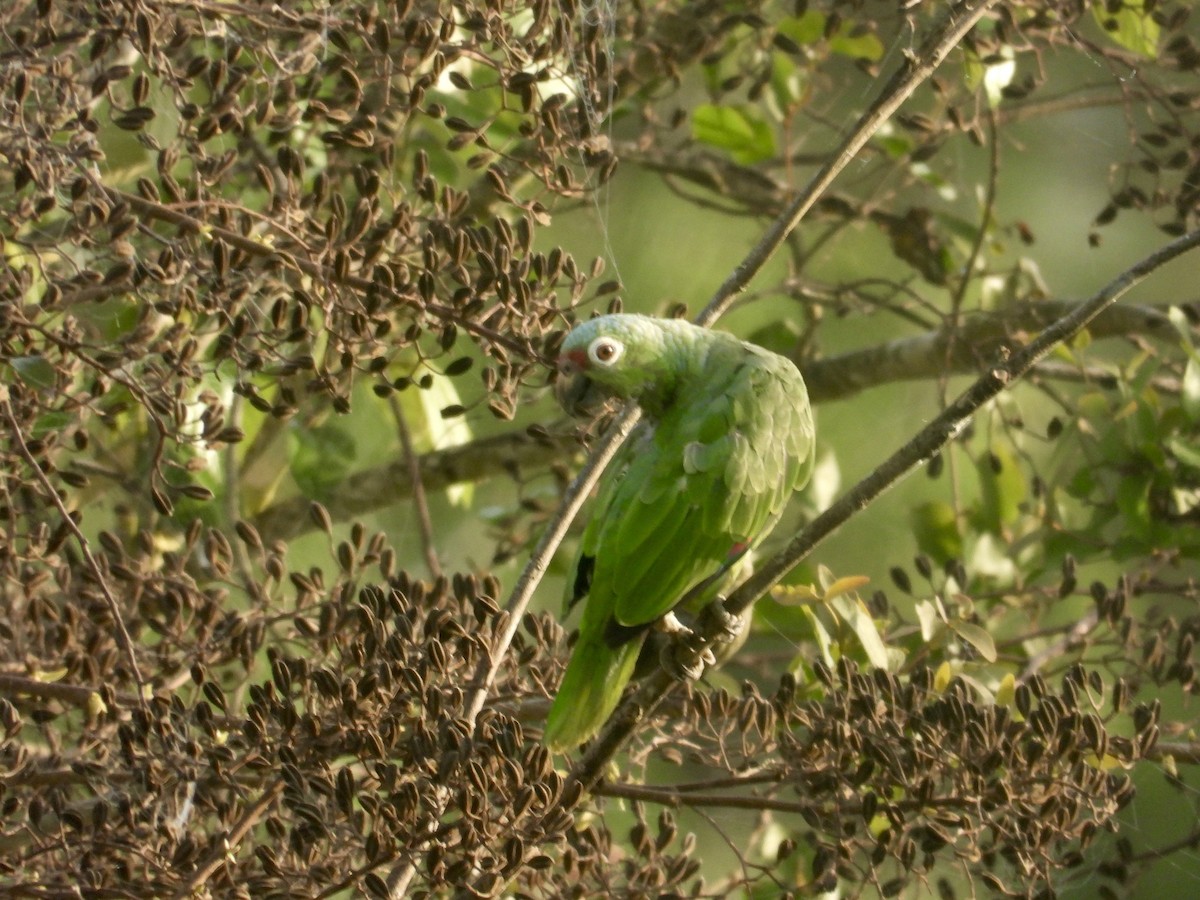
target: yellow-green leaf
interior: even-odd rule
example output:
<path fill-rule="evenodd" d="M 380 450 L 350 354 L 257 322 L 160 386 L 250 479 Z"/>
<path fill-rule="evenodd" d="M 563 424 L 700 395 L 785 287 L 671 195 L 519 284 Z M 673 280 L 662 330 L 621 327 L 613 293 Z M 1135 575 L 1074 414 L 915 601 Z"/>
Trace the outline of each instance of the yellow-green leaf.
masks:
<path fill-rule="evenodd" d="M 775 585 L 770 592 L 771 597 L 779 604 L 789 606 L 809 605 L 823 602 L 823 595 L 810 585 Z"/>
<path fill-rule="evenodd" d="M 859 575 L 840 577 L 833 581 L 825 590 L 825 601 L 844 594 L 848 594 L 869 583 L 871 579 L 867 576 Z"/>
<path fill-rule="evenodd" d="M 996 704 L 1011 709 L 1015 709 L 1015 677 L 1011 672 L 1005 674 L 1001 680 L 995 694 Z"/>
<path fill-rule="evenodd" d="M 692 118 L 692 135 L 698 141 L 727 151 L 736 162 L 743 165 L 748 165 L 773 157 L 776 152 L 775 138 L 772 127 L 749 109 L 724 105 L 702 104 L 694 112 Z"/>
<path fill-rule="evenodd" d="M 1149 12 L 1140 4 L 1125 3 L 1116 14 L 1109 12 L 1107 3 L 1102 0 L 1095 0 L 1091 9 L 1101 27 L 1112 41 L 1133 52 L 1148 59 L 1155 59 L 1158 54 L 1158 44 L 1160 33 L 1160 27 Z"/>
<path fill-rule="evenodd" d="M 943 693 L 949 685 L 953 677 L 953 673 L 949 661 L 943 661 L 936 671 L 934 677 L 933 688 L 936 693 Z"/>

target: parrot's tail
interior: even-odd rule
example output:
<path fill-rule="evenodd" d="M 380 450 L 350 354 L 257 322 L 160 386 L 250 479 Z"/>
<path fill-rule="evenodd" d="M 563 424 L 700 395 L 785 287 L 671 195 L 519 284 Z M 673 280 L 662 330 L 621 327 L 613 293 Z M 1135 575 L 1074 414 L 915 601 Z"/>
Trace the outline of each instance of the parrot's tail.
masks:
<path fill-rule="evenodd" d="M 572 749 L 595 735 L 614 710 L 626 685 L 632 676 L 644 638 L 644 628 L 641 634 L 615 647 L 609 645 L 603 635 L 581 636 L 573 652 L 547 719 L 544 739 L 549 748 L 557 751 Z"/>

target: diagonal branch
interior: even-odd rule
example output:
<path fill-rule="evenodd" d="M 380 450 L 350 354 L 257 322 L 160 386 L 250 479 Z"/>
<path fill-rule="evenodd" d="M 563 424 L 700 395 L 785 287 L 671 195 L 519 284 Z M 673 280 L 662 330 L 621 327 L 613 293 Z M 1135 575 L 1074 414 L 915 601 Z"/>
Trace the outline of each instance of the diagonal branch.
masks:
<path fill-rule="evenodd" d="M 735 616 L 744 612 L 812 551 L 817 545 L 919 465 L 929 459 L 962 430 L 978 410 L 1029 372 L 1052 348 L 1074 336 L 1137 283 L 1173 259 L 1200 246 L 1200 229 L 1182 236 L 1135 264 L 1086 301 L 1047 327 L 1034 340 L 988 370 L 919 433 L 803 529 L 783 550 L 770 559 L 728 597 L 725 608 Z M 569 776 L 576 786 L 563 794 L 572 804 L 597 782 L 605 766 L 642 720 L 679 683 L 661 668 L 621 703 L 603 731 L 576 764 Z M 693 641 L 697 653 L 712 646 L 720 629 L 716 624 L 702 625 Z M 547 819 L 559 812 L 552 809 Z"/>

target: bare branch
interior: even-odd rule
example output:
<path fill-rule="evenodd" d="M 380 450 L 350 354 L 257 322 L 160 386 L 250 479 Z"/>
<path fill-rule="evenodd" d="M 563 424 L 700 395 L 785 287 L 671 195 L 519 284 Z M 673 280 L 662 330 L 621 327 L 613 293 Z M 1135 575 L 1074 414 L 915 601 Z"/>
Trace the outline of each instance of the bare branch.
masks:
<path fill-rule="evenodd" d="M 138 686 L 138 704 L 145 706 L 145 683 L 141 674 L 133 641 L 125 624 L 121 609 L 107 582 L 103 572 L 91 551 L 90 543 L 79 528 L 73 516 L 66 508 L 60 496 L 27 446 L 19 424 L 12 410 L 7 388 L 0 386 L 0 403 L 9 427 L 11 436 L 19 451 L 61 517 L 63 522 L 77 542 L 104 598 L 120 643 L 126 654 L 133 678 Z"/>
<path fill-rule="evenodd" d="M 975 373 L 1004 347 L 1019 343 L 1022 332 L 1038 331 L 1078 310 L 1083 305 L 1075 302 L 1046 300 L 973 316 L 964 320 L 955 333 L 941 329 L 810 362 L 803 366 L 803 373 L 813 402 L 842 399 L 871 387 L 903 381 L 936 378 L 946 373 Z M 1113 306 L 1105 309 L 1087 324 L 1092 336 L 1097 339 L 1140 335 L 1174 340 L 1175 334 L 1166 315 L 1152 306 Z"/>
<path fill-rule="evenodd" d="M 404 462 L 408 471 L 409 478 L 408 482 L 418 526 L 423 551 L 431 576 L 435 577 L 442 573 L 434 540 L 433 528 L 424 486 L 421 475 L 421 465 L 414 448 L 409 427 L 401 403 L 394 393 L 387 398 L 396 421 L 404 455 Z"/>
<path fill-rule="evenodd" d="M 492 477 L 501 472 L 531 472 L 543 470 L 577 445 L 573 437 L 556 435 L 534 438 L 522 430 L 479 439 L 463 445 L 425 454 L 418 457 L 420 480 L 426 492 L 441 490 L 453 484 L 472 483 Z M 344 521 L 410 497 L 412 486 L 407 460 L 399 459 L 384 466 L 356 473 L 346 479 L 326 505 L 333 520 Z M 308 517 L 309 498 L 293 497 L 269 506 L 255 517 L 255 525 L 268 537 L 286 539 L 314 527 Z"/>

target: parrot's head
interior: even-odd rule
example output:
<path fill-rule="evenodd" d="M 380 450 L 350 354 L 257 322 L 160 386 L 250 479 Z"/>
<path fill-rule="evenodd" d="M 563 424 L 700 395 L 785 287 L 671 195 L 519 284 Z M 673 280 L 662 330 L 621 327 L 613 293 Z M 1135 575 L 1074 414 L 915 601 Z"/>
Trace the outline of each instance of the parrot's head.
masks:
<path fill-rule="evenodd" d="M 560 376 L 558 388 L 559 399 L 567 410 L 575 413 L 594 405 L 595 388 L 607 395 L 627 399 L 641 400 L 648 390 L 662 390 L 668 387 L 673 369 L 668 322 L 634 314 L 613 314 L 599 317 L 577 325 L 567 336 L 562 345 L 558 361 Z"/>

